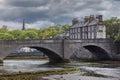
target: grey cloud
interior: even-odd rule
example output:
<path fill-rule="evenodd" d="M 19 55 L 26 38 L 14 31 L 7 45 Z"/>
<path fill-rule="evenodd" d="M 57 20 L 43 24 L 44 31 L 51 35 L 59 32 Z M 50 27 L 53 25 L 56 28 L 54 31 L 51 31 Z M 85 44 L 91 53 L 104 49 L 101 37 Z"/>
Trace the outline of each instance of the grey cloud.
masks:
<path fill-rule="evenodd" d="M 48 21 L 52 22 L 56 24 L 69 23 L 71 23 L 72 18 L 75 17 L 79 17 L 92 14 L 101 14 L 105 16 L 119 16 L 118 12 L 119 13 L 120 13 L 119 4 L 116 2 L 120 2 L 117 0 L 4 0 L 5 2 L 6 3 L 2 5 L 2 8 L 0 8 L 0 20 L 9 21 L 16 21 L 20 22 L 23 19 L 27 19 L 25 20 L 29 23 L 34 23 L 38 21 Z M 116 12 L 115 14 L 111 14 L 109 13 L 113 13 Z M 1 5 L 2 3 L 2 2 L 0 3 Z"/>
<path fill-rule="evenodd" d="M 9 5 L 17 7 L 36 7 L 46 5 L 48 4 L 50 0 L 6 0 L 6 4 Z"/>
<path fill-rule="evenodd" d="M 19 21 L 23 19 L 27 19 L 27 20 L 31 21 L 35 22 L 34 21 L 42 19 L 41 20 L 45 19 L 43 18 L 48 18 L 47 13 L 47 11 L 43 10 L 42 11 L 34 10 L 34 7 L 33 10 L 31 9 L 24 8 L 26 9 L 22 8 L 14 8 L 12 9 L 0 10 L 0 12 L 2 12 L 0 15 L 0 19 L 10 21 L 8 20 L 12 21 L 11 20 L 15 21 L 13 20 Z"/>

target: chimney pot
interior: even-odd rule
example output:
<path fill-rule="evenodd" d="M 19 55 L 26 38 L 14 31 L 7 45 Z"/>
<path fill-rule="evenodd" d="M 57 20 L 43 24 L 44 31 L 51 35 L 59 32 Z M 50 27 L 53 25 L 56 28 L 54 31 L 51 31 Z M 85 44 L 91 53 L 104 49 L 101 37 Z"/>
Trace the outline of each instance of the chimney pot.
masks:
<path fill-rule="evenodd" d="M 76 18 L 75 17 L 72 21 L 72 25 L 74 25 L 78 23 L 80 21 Z"/>
<path fill-rule="evenodd" d="M 103 21 L 102 16 L 103 15 L 97 15 L 96 18 L 100 21 L 98 22 L 102 22 Z"/>

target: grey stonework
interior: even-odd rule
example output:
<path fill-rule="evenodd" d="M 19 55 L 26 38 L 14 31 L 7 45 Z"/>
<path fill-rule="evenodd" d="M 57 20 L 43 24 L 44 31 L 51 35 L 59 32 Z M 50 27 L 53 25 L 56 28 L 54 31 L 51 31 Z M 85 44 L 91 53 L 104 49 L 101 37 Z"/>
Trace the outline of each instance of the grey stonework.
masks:
<path fill-rule="evenodd" d="M 106 28 L 103 22 L 102 15 L 96 15 L 98 16 L 91 15 L 89 16 L 85 16 L 83 20 L 79 20 L 76 18 L 75 17 L 72 21 L 72 26 L 69 31 L 69 38 L 72 39 L 102 39 L 100 38 L 106 39 Z"/>
<path fill-rule="evenodd" d="M 25 47 L 29 47 L 34 48 L 41 51 L 46 54 L 49 58 L 51 62 L 60 62 L 65 59 L 72 59 L 70 58 L 76 59 L 74 58 L 83 59 L 89 60 L 92 59 L 98 60 L 96 59 L 100 60 L 109 59 L 114 59 L 117 52 L 117 47 L 114 42 L 115 41 L 113 41 L 109 39 L 93 39 L 91 40 L 20 40 L 22 41 L 12 40 L 0 41 L 0 59 L 3 59 L 4 58 L 9 54 L 17 50 L 19 50 L 19 48 Z"/>

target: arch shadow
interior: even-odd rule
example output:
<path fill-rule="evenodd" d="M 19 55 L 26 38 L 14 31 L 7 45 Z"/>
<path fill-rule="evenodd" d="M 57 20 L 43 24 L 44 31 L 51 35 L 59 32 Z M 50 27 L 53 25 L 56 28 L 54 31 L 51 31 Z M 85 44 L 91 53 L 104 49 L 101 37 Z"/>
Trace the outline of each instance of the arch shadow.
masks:
<path fill-rule="evenodd" d="M 90 51 L 93 55 L 94 60 L 110 60 L 110 56 L 109 55 L 103 48 L 93 45 L 86 45 L 88 46 L 83 46 L 84 48 Z"/>
<path fill-rule="evenodd" d="M 33 46 L 28 46 L 28 47 L 36 49 L 42 52 L 47 55 L 49 59 L 49 63 L 61 63 L 63 60 L 63 58 L 53 51 L 50 50 L 46 48 Z"/>

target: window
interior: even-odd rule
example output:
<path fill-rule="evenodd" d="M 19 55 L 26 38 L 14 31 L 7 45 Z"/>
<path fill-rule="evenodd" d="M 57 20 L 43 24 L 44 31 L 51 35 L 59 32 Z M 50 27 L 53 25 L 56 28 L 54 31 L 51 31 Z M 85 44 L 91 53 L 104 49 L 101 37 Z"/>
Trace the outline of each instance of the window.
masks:
<path fill-rule="evenodd" d="M 75 33 L 75 29 L 73 27 L 73 33 Z"/>
<path fill-rule="evenodd" d="M 78 32 L 81 32 L 80 26 L 78 29 Z"/>
<path fill-rule="evenodd" d="M 75 33 L 77 33 L 77 28 L 75 28 Z"/>
<path fill-rule="evenodd" d="M 71 28 L 69 32 L 72 33 L 72 29 Z"/>
<path fill-rule="evenodd" d="M 103 32 L 103 30 L 99 30 L 99 32 Z"/>
<path fill-rule="evenodd" d="M 90 26 L 88 26 L 88 31 L 90 31 Z"/>
<path fill-rule="evenodd" d="M 103 26 L 99 26 L 99 30 L 97 31 L 102 32 L 103 32 Z"/>

